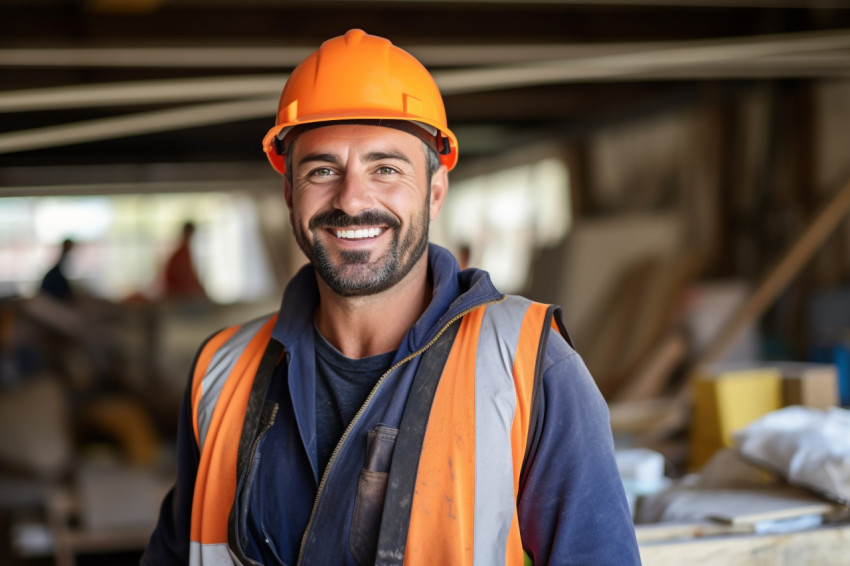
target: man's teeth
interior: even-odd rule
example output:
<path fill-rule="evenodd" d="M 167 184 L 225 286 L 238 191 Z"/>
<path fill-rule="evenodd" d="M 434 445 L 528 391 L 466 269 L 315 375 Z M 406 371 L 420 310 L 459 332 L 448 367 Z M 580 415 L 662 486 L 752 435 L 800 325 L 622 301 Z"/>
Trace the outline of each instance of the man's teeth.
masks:
<path fill-rule="evenodd" d="M 383 231 L 379 228 L 371 228 L 367 229 L 345 230 L 336 230 L 336 238 L 349 239 L 357 239 L 370 238 L 378 236 Z"/>

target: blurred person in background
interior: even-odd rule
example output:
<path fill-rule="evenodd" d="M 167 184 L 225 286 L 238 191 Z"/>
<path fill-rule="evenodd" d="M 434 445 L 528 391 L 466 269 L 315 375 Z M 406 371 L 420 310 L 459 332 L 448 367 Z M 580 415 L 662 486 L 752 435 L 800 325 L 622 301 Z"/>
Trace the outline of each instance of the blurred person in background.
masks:
<path fill-rule="evenodd" d="M 413 57 L 384 39 L 355 30 L 327 41 L 292 72 L 281 94 L 277 122 L 263 141 L 271 165 L 283 175 L 284 196 L 296 240 L 310 261 L 287 285 L 279 312 L 213 334 L 199 349 L 181 410 L 178 438 L 179 464 L 177 483 L 163 503 L 158 525 L 141 560 L 143 565 L 258 564 L 356 565 L 361 564 L 568 564 L 624 566 L 640 562 L 631 516 L 616 465 L 607 407 L 582 360 L 571 345 L 558 308 L 499 292 L 482 269 L 462 269 L 450 251 L 428 242 L 429 223 L 438 216 L 448 191 L 448 173 L 458 161 L 457 139 L 447 126 L 441 94 L 427 70 Z"/>
<path fill-rule="evenodd" d="M 179 241 L 177 246 L 165 264 L 163 274 L 164 297 L 171 299 L 206 299 L 206 294 L 204 288 L 197 275 L 195 268 L 191 250 L 191 244 L 196 228 L 194 222 L 188 221 L 183 224 Z"/>
<path fill-rule="evenodd" d="M 47 271 L 42 280 L 40 288 L 40 292 L 64 302 L 70 302 L 74 295 L 72 287 L 64 271 L 69 256 L 75 245 L 74 240 L 67 238 L 62 241 L 60 255 L 56 263 Z"/>

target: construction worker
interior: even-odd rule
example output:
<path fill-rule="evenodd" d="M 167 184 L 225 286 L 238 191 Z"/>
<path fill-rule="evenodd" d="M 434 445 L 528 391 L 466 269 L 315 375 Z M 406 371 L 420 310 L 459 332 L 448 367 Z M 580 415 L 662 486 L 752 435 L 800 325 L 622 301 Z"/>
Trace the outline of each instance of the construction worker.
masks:
<path fill-rule="evenodd" d="M 457 140 L 447 126 L 441 95 L 428 71 L 415 58 L 383 39 L 354 30 L 325 42 L 293 71 L 281 95 L 276 124 L 263 141 L 271 165 L 284 176 L 284 194 L 295 238 L 310 261 L 288 284 L 278 313 L 215 333 L 198 351 L 180 417 L 178 477 L 141 563 L 146 564 L 292 564 L 327 565 L 390 564 L 544 564 L 623 565 L 640 563 L 631 517 L 615 462 L 607 408 L 586 368 L 570 344 L 558 308 L 499 293 L 483 270 L 460 268 L 450 252 L 428 242 L 428 227 L 445 202 L 449 172 L 458 160 Z"/>

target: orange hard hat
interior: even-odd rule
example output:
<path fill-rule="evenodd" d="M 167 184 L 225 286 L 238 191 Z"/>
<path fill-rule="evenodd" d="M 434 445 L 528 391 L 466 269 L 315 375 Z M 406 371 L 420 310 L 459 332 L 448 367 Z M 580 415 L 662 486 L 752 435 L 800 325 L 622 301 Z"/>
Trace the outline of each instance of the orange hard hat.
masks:
<path fill-rule="evenodd" d="M 456 136 L 448 129 L 442 97 L 431 75 L 418 60 L 386 39 L 368 34 L 357 28 L 342 35 L 328 40 L 296 67 L 285 84 L 279 103 L 276 124 L 263 139 L 263 147 L 273 167 L 281 174 L 285 173 L 285 156 L 289 140 L 305 129 L 349 121 L 371 123 L 402 129 L 420 137 L 437 150 L 442 164 L 450 170 L 456 165 L 458 152 Z"/>

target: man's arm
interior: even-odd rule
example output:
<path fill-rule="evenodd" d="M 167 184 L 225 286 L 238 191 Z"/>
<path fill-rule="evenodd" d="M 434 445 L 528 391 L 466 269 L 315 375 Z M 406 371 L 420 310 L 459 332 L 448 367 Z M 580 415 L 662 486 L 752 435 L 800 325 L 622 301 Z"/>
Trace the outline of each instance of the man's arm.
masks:
<path fill-rule="evenodd" d="M 189 563 L 190 529 L 192 504 L 195 481 L 199 460 L 199 453 L 193 430 L 191 402 L 191 379 L 181 406 L 178 425 L 178 477 L 174 487 L 168 492 L 161 506 L 159 520 L 140 563 L 143 566 L 153 566 L 184 565 Z"/>
<path fill-rule="evenodd" d="M 519 522 L 523 545 L 535 564 L 561 564 L 623 566 L 641 564 L 631 515 L 616 465 L 607 406 L 581 358 L 554 330 L 550 335 L 543 363 L 543 376 L 537 393 L 538 412 L 527 458 L 518 503 Z"/>

